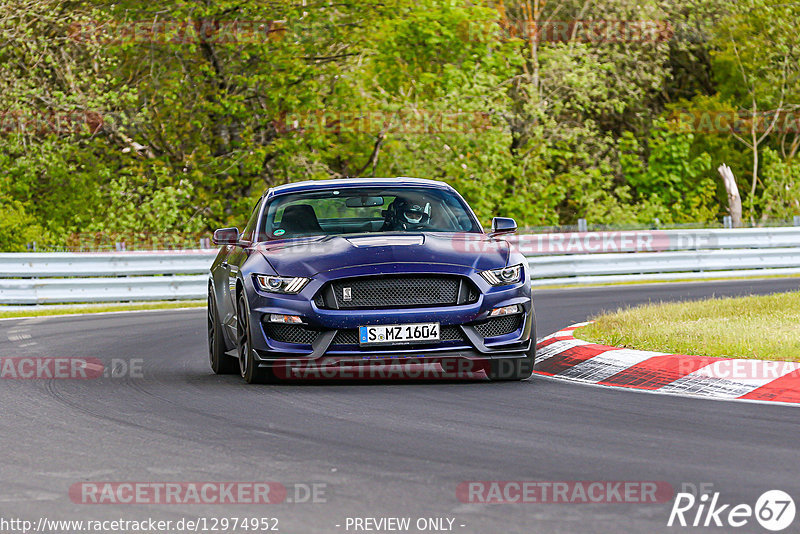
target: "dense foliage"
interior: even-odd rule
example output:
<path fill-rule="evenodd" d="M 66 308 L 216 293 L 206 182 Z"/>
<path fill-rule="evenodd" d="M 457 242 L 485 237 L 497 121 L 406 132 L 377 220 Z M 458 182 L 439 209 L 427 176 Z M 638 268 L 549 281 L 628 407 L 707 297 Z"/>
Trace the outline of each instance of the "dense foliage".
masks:
<path fill-rule="evenodd" d="M 267 187 L 290 181 L 351 176 L 415 176 L 447 180 L 465 195 L 485 223 L 493 215 L 514 216 L 522 226 L 572 224 L 579 218 L 606 224 L 709 222 L 727 214 L 727 196 L 716 167 L 728 163 L 738 180 L 747 222 L 800 215 L 800 84 L 800 40 L 792 22 L 800 20 L 800 5 L 772 0 L 635 0 L 357 0 L 176 0 L 165 5 L 140 1 L 0 0 L 0 250 L 21 250 L 31 241 L 65 246 L 77 234 L 200 235 L 217 226 L 243 223 L 254 201 Z"/>

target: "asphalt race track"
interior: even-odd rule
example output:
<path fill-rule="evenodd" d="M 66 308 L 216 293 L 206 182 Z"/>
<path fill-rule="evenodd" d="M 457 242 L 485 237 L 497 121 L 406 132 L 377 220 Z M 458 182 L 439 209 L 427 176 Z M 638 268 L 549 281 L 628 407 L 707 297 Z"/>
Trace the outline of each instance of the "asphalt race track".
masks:
<path fill-rule="evenodd" d="M 30 519 L 176 519 L 204 517 L 277 517 L 282 533 L 345 533 L 346 517 L 454 517 L 454 533 L 549 532 L 678 532 L 694 530 L 665 527 L 672 504 L 467 504 L 456 498 L 456 487 L 463 481 L 541 480 L 667 481 L 678 491 L 683 483 L 712 483 L 724 503 L 753 503 L 764 490 L 779 489 L 800 497 L 800 412 L 791 407 L 682 398 L 578 385 L 537 377 L 521 383 L 451 382 L 439 383 L 365 382 L 247 386 L 236 376 L 214 377 L 207 364 L 205 310 L 194 310 L 0 321 L 0 357 L 58 356 L 117 359 L 142 371 L 92 380 L 2 380 L 0 384 L 0 483 L 0 516 Z M 263 505 L 98 505 L 73 503 L 68 494 L 71 485 L 87 481 L 259 481 L 324 485 L 324 502 Z M 767 280 L 534 291 L 540 337 L 604 309 L 641 302 L 797 290 L 799 279 Z"/>

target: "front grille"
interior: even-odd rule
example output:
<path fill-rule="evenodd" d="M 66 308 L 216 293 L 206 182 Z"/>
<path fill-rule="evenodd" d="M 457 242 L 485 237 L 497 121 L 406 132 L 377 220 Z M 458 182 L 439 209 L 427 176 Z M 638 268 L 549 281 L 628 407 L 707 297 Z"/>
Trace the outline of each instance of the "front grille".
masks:
<path fill-rule="evenodd" d="M 357 329 L 346 329 L 344 330 L 339 330 L 335 336 L 332 343 L 334 345 L 359 345 L 359 337 Z M 466 341 L 461 330 L 457 325 L 440 326 L 440 341 Z"/>
<path fill-rule="evenodd" d="M 450 326 L 445 326 L 441 327 L 440 332 L 440 341 L 464 341 L 465 339 L 461 329 L 457 326 L 454 325 Z"/>
<path fill-rule="evenodd" d="M 377 278 L 333 282 L 332 285 L 339 308 L 381 308 L 405 306 L 424 306 L 451 305 L 457 302 L 459 282 L 454 278 Z M 349 301 L 345 292 L 349 289 Z"/>
<path fill-rule="evenodd" d="M 316 306 L 335 309 L 384 309 L 388 308 L 444 306 L 473 303 L 478 300 L 478 291 L 468 280 L 453 276 L 416 276 L 407 276 L 360 278 L 337 280 L 330 283 L 315 297 Z"/>
<path fill-rule="evenodd" d="M 276 341 L 288 343 L 301 344 L 312 344 L 321 332 L 309 329 L 301 325 L 297 325 L 276 323 L 265 323 L 264 328 L 267 336 Z"/>
<path fill-rule="evenodd" d="M 339 330 L 335 336 L 333 340 L 332 344 L 342 344 L 355 345 L 359 344 L 359 335 L 357 329 L 348 329 L 344 330 Z"/>
<path fill-rule="evenodd" d="M 500 336 L 514 332 L 520 328 L 523 316 L 519 314 L 493 318 L 486 322 L 474 327 L 483 338 Z"/>

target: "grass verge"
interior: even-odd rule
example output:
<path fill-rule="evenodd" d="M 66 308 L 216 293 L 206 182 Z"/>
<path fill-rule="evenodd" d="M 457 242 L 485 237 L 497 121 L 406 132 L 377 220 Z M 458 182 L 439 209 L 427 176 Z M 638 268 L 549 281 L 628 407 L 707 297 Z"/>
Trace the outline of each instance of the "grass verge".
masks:
<path fill-rule="evenodd" d="M 680 354 L 751 359 L 792 361 L 800 362 L 800 290 L 795 292 L 737 298 L 718 298 L 692 302 L 654 303 L 603 314 L 594 318 L 594 323 L 576 331 L 575 336 L 580 339 L 605 345 Z"/>
<path fill-rule="evenodd" d="M 579 284 L 565 284 L 539 285 L 533 286 L 533 290 L 574 289 L 617 286 L 646 285 L 680 283 L 689 283 L 724 282 L 729 281 L 733 282 L 751 280 L 755 281 L 777 279 L 800 278 L 800 275 L 763 275 L 759 276 L 723 277 L 695 278 L 683 278 L 671 280 L 641 280 L 610 282 L 599 282 Z"/>
<path fill-rule="evenodd" d="M 185 301 L 146 302 L 140 303 L 112 303 L 105 305 L 63 306 L 33 306 L 29 309 L 0 310 L 0 318 L 17 318 L 61 315 L 86 314 L 126 311 L 171 309 L 195 307 L 203 307 L 207 304 L 205 300 L 190 300 Z"/>

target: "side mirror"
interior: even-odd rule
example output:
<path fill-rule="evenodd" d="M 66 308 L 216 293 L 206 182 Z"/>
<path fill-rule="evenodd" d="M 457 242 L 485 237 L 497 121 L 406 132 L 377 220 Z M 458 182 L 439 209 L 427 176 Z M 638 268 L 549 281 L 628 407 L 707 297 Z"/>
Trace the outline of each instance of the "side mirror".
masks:
<path fill-rule="evenodd" d="M 222 228 L 214 231 L 212 240 L 215 245 L 237 245 L 239 242 L 239 230 L 235 226 L 230 228 Z"/>
<path fill-rule="evenodd" d="M 492 220 L 490 236 L 509 234 L 516 232 L 518 227 L 516 222 L 513 218 L 495 217 Z"/>

